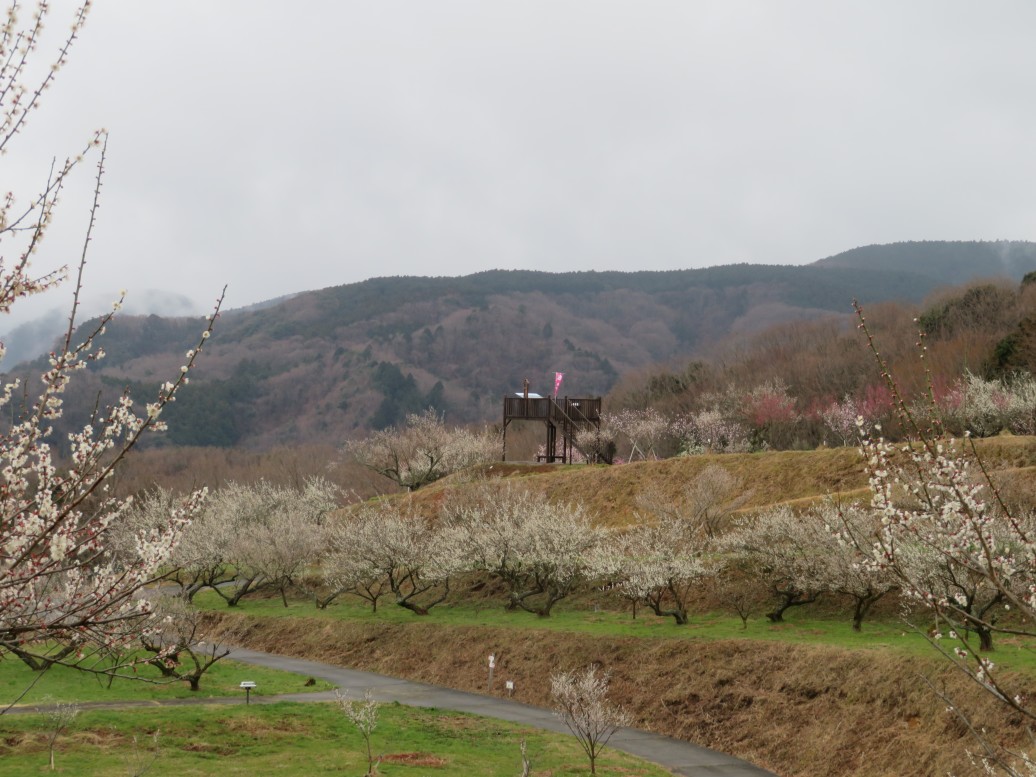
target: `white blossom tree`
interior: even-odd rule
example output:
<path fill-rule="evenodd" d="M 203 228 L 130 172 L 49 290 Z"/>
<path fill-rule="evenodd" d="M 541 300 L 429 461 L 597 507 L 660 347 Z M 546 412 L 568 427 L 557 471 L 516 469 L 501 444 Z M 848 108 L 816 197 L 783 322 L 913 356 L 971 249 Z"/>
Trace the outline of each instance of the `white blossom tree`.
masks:
<path fill-rule="evenodd" d="M 595 556 L 594 567 L 597 575 L 609 581 L 612 589 L 628 600 L 646 604 L 656 616 L 672 617 L 679 626 L 688 623 L 688 608 L 692 597 L 716 570 L 715 558 L 719 538 L 734 511 L 741 507 L 750 495 L 744 488 L 742 482 L 721 466 L 712 465 L 705 468 L 684 488 L 681 496 L 675 499 L 659 488 L 648 488 L 637 497 L 637 505 L 647 513 L 624 533 L 613 535 Z"/>
<path fill-rule="evenodd" d="M 52 165 L 37 193 L 21 198 L 10 191 L 0 198 L 0 313 L 8 313 L 19 298 L 49 291 L 67 276 L 67 269 L 36 276 L 31 267 L 54 223 L 57 204 L 72 176 L 89 155 L 96 159 L 96 179 L 64 337 L 49 359 L 39 394 L 0 433 L 0 644 L 16 644 L 23 650 L 45 653 L 54 645 L 77 647 L 64 661 L 76 659 L 88 643 L 102 647 L 131 640 L 150 606 L 136 593 L 159 576 L 173 546 L 204 496 L 200 493 L 185 497 L 168 511 L 162 524 L 135 536 L 132 553 L 117 556 L 111 549 L 113 526 L 132 501 L 116 497 L 111 490 L 114 469 L 146 432 L 162 428 L 160 415 L 185 384 L 217 315 L 211 316 L 195 347 L 188 350 L 179 372 L 138 415 L 132 398 L 124 394 L 113 405 L 97 409 L 89 424 L 67 438 L 67 463 L 57 459 L 54 426 L 63 413 L 63 395 L 76 373 L 105 355 L 98 342 L 122 300 L 77 343 L 76 339 L 79 293 L 96 218 L 108 136 L 103 130 L 94 133 L 82 152 Z M 54 81 L 84 25 L 90 4 L 86 1 L 70 18 L 69 31 L 51 61 L 37 62 L 50 5 L 41 1 L 23 22 L 17 3 L 10 4 L 0 27 L 0 155 L 8 153 Z M 11 406 L 17 383 L 0 386 L 0 406 Z"/>
<path fill-rule="evenodd" d="M 334 693 L 336 701 L 341 711 L 359 732 L 365 743 L 367 762 L 367 771 L 364 777 L 372 777 L 377 774 L 377 766 L 381 758 L 375 757 L 372 747 L 372 737 L 378 722 L 379 703 L 374 699 L 370 688 L 365 691 L 363 699 L 352 699 L 336 689 Z"/>
<path fill-rule="evenodd" d="M 430 409 L 424 413 L 408 415 L 403 428 L 378 431 L 366 438 L 345 443 L 344 450 L 359 463 L 409 491 L 415 490 L 459 470 L 496 460 L 500 454 L 500 444 L 497 436 L 486 429 L 479 431 L 447 427 L 439 414 Z"/>
<path fill-rule="evenodd" d="M 349 528 L 343 527 L 331 533 L 328 554 L 323 563 L 323 577 L 327 592 L 316 601 L 318 608 L 322 609 L 328 606 L 334 599 L 343 594 L 361 598 L 370 604 L 372 612 L 377 612 L 378 603 L 390 590 L 388 578 L 374 562 L 372 554 L 359 554 L 353 540 L 353 531 Z"/>
<path fill-rule="evenodd" d="M 878 531 L 879 521 L 873 513 L 855 504 L 844 506 L 831 502 L 826 502 L 802 515 L 804 531 L 811 532 L 821 564 L 808 568 L 817 575 L 815 581 L 803 581 L 804 586 L 813 587 L 846 597 L 853 603 L 852 629 L 858 632 L 862 630 L 862 622 L 875 604 L 898 588 L 898 581 L 888 568 L 869 564 L 859 549 L 859 545 Z"/>
<path fill-rule="evenodd" d="M 664 517 L 653 523 L 639 522 L 623 534 L 613 535 L 593 557 L 593 568 L 596 575 L 605 579 L 627 600 L 645 603 L 658 617 L 672 617 L 678 625 L 688 624 L 688 606 L 691 597 L 706 574 L 707 567 L 702 556 L 706 546 L 700 535 L 686 522 L 674 517 Z"/>
<path fill-rule="evenodd" d="M 42 713 L 48 729 L 47 738 L 47 744 L 49 756 L 49 767 L 51 771 L 55 771 L 55 755 L 57 739 L 74 723 L 81 710 L 79 704 L 75 702 L 58 702 Z"/>
<path fill-rule="evenodd" d="M 939 398 L 938 409 L 947 428 L 956 434 L 967 433 L 982 437 L 994 435 L 1005 429 L 1017 434 L 1036 434 L 1036 380 L 1027 373 L 1019 373 L 1004 379 L 989 380 L 968 372 L 955 382 L 950 391 L 944 396 Z"/>
<path fill-rule="evenodd" d="M 301 490 L 286 486 L 278 486 L 262 481 L 250 485 L 249 511 L 237 511 L 243 520 L 234 544 L 234 555 L 238 564 L 263 585 L 275 588 L 280 593 L 283 605 L 288 606 L 287 591 L 301 584 L 304 573 L 321 558 L 326 551 L 330 530 L 326 520 L 328 513 L 337 507 L 338 488 L 322 478 L 309 479 Z"/>
<path fill-rule="evenodd" d="M 743 453 L 751 450 L 750 430 L 738 420 L 716 408 L 711 408 L 682 418 L 676 423 L 677 433 L 681 440 L 681 447 L 684 452 L 693 454 L 708 453 Z"/>
<path fill-rule="evenodd" d="M 931 641 L 949 661 L 976 681 L 975 687 L 991 694 L 1024 720 L 1036 721 L 1036 708 L 1029 697 L 1015 690 L 981 648 L 982 634 L 1006 633 L 1023 638 L 1036 638 L 1036 519 L 1002 500 L 996 485 L 970 440 L 948 441 L 936 435 L 943 427 L 923 424 L 912 411 L 912 405 L 902 395 L 869 330 L 862 310 L 856 305 L 860 325 L 894 399 L 894 411 L 901 426 L 913 433 L 914 441 L 895 445 L 882 438 L 880 427 L 867 431 L 863 446 L 871 493 L 871 504 L 880 521 L 877 533 L 858 544 L 873 566 L 893 571 L 906 597 L 929 610 L 942 626 Z M 1036 761 L 1029 753 L 1012 751 L 993 736 L 968 724 L 983 749 L 978 757 L 987 774 L 1036 775 Z M 969 593 L 946 583 L 948 574 L 1001 605 L 985 613 L 969 605 Z M 960 700 L 942 698 L 968 722 Z M 975 646 L 961 624 L 978 633 L 980 645 Z M 918 338 L 922 362 L 927 352 L 923 331 Z M 1009 609 L 1011 617 L 998 620 L 992 615 Z M 929 389 L 928 406 L 935 405 L 935 393 Z"/>
<path fill-rule="evenodd" d="M 501 489 L 483 488 L 476 497 L 463 504 L 447 506 L 445 511 L 464 542 L 462 553 L 470 568 L 487 573 L 503 581 L 508 589 L 509 608 L 518 608 L 547 618 L 555 604 L 571 594 L 575 587 L 586 579 L 590 571 L 590 559 L 603 534 L 582 504 L 551 503 L 544 495 L 505 485 Z"/>
<path fill-rule="evenodd" d="M 583 670 L 551 674 L 551 695 L 554 705 L 554 712 L 565 724 L 580 743 L 589 760 L 591 774 L 596 774 L 596 763 L 603 749 L 618 729 L 632 724 L 632 718 L 624 709 L 611 703 L 607 698 L 610 679 L 609 674 L 600 672 L 594 664 Z"/>
<path fill-rule="evenodd" d="M 360 585 L 372 587 L 382 580 L 394 597 L 396 604 L 418 615 L 427 615 L 431 608 L 445 600 L 449 594 L 451 578 L 462 570 L 464 563 L 461 553 L 462 537 L 454 527 L 430 521 L 413 511 L 406 500 L 380 500 L 356 508 L 335 527 L 331 541 L 332 552 L 327 560 L 325 573 L 330 580 L 351 588 Z"/>
<path fill-rule="evenodd" d="M 180 539 L 171 556 L 168 579 L 178 584 L 184 597 L 190 602 L 202 590 L 209 588 L 216 592 L 232 605 L 252 589 L 251 583 L 244 581 L 236 564 L 236 541 L 242 522 L 238 509 L 245 486 L 231 483 L 209 494 L 204 505 Z M 134 512 L 136 520 L 149 524 L 162 516 L 165 500 L 173 496 L 160 490 L 144 497 Z"/>
<path fill-rule="evenodd" d="M 798 513 L 786 507 L 773 508 L 757 516 L 742 519 L 738 528 L 723 539 L 723 544 L 735 554 L 734 564 L 738 563 L 769 585 L 778 600 L 767 616 L 773 622 L 783 621 L 783 613 L 791 607 L 812 603 L 824 592 L 844 596 L 853 603 L 852 628 L 860 632 L 864 619 L 874 605 L 898 587 L 898 581 L 890 570 L 867 563 L 868 559 L 859 549 L 857 542 L 873 535 L 879 523 L 873 513 L 858 506 L 827 502 Z"/>
<path fill-rule="evenodd" d="M 738 526 L 723 538 L 723 546 L 727 551 L 738 555 L 757 577 L 769 587 L 776 600 L 766 617 L 772 622 L 781 622 L 787 609 L 815 602 L 824 589 L 822 572 L 823 562 L 822 552 L 816 543 L 816 534 L 800 517 L 787 507 L 780 506 L 757 515 L 740 519 Z"/>
<path fill-rule="evenodd" d="M 603 419 L 605 428 L 613 431 L 626 437 L 630 445 L 628 459 L 632 461 L 639 457 L 641 459 L 657 459 L 659 449 L 666 440 L 675 436 L 672 420 L 654 408 L 647 408 L 643 410 L 626 409 L 614 414 L 608 414 Z"/>
<path fill-rule="evenodd" d="M 232 651 L 218 639 L 203 639 L 201 612 L 182 596 L 165 594 L 154 594 L 154 609 L 139 637 L 139 644 L 150 656 L 146 662 L 158 669 L 163 676 L 170 680 L 186 681 L 192 691 L 199 691 L 201 678 L 208 670 Z"/>
<path fill-rule="evenodd" d="M 827 407 L 821 411 L 820 415 L 826 427 L 835 435 L 840 445 L 847 446 L 855 444 L 859 438 L 859 431 L 857 420 L 862 414 L 860 406 L 852 396 L 846 395 L 842 400 L 833 402 Z"/>

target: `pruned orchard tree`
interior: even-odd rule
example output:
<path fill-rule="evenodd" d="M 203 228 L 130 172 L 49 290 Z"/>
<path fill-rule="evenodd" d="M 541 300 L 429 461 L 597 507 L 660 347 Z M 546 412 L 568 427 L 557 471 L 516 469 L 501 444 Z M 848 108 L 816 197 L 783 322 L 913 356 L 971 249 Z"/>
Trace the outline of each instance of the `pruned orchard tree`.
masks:
<path fill-rule="evenodd" d="M 757 515 L 740 519 L 736 528 L 723 538 L 723 545 L 726 550 L 739 556 L 760 580 L 769 587 L 776 600 L 767 617 L 771 622 L 782 622 L 784 613 L 790 608 L 815 602 L 824 589 L 820 583 L 823 557 L 816 543 L 816 534 L 800 517 L 787 507 L 780 506 Z"/>
<path fill-rule="evenodd" d="M 982 633 L 1005 633 L 1027 638 L 1036 638 L 1036 521 L 1001 498 L 998 489 L 970 441 L 945 441 L 937 412 L 931 412 L 932 426 L 920 423 L 903 397 L 868 328 L 862 310 L 857 306 L 858 319 L 883 376 L 893 394 L 897 421 L 914 435 L 914 443 L 892 444 L 881 437 L 881 427 L 866 431 L 863 447 L 871 492 L 871 506 L 880 519 L 878 532 L 860 545 L 874 566 L 888 568 L 895 574 L 905 596 L 929 610 L 942 627 L 931 641 L 949 661 L 976 681 L 975 687 L 992 694 L 1014 714 L 1028 721 L 1036 720 L 1036 708 L 1029 697 L 1016 690 L 981 649 Z M 1029 753 L 1013 751 L 1001 743 L 987 725 L 984 731 L 971 728 L 982 748 L 979 759 L 989 774 L 1036 775 L 1036 762 Z M 1010 609 L 1010 616 L 999 620 L 970 606 L 967 593 L 946 586 L 945 580 L 932 576 L 933 563 L 958 579 L 968 578 L 1004 603 L 999 612 Z M 959 700 L 942 698 L 970 726 Z M 966 627 L 978 632 L 980 645 L 974 645 Z M 927 352 L 923 331 L 919 341 L 922 360 Z M 934 392 L 930 392 L 929 403 L 934 406 Z"/>
<path fill-rule="evenodd" d="M 688 624 L 688 608 L 691 597 L 706 574 L 707 568 L 703 558 L 706 545 L 701 536 L 689 522 L 669 516 L 652 523 L 639 522 L 624 533 L 613 535 L 592 558 L 595 576 L 603 578 L 627 600 L 645 603 L 656 616 L 672 617 L 678 625 Z"/>
<path fill-rule="evenodd" d="M 589 576 L 591 558 L 604 535 L 583 505 L 550 502 L 544 495 L 508 485 L 501 488 L 483 487 L 475 498 L 445 507 L 445 514 L 460 533 L 464 543 L 462 553 L 471 569 L 484 572 L 503 581 L 508 588 L 508 607 L 521 609 L 548 618 L 554 605 L 572 593 L 575 587 Z"/>
<path fill-rule="evenodd" d="M 169 680 L 186 681 L 192 691 L 199 691 L 202 676 L 220 660 L 230 654 L 231 650 L 218 639 L 203 640 L 201 612 L 183 596 L 158 593 L 153 596 L 154 608 L 139 638 L 139 645 L 151 656 L 145 661 L 158 669 L 163 677 Z"/>
<path fill-rule="evenodd" d="M 323 577 L 326 590 L 321 594 L 314 593 L 315 604 L 320 609 L 324 609 L 339 596 L 344 594 L 358 597 L 370 603 L 372 613 L 377 611 L 378 601 L 390 592 L 389 579 L 374 562 L 372 554 L 357 553 L 352 530 L 357 524 L 350 520 L 345 526 L 339 527 L 331 532 L 329 550 L 323 565 Z"/>
<path fill-rule="evenodd" d="M 301 583 L 303 575 L 326 551 L 330 529 L 327 519 L 328 514 L 337 507 L 339 488 L 321 478 L 307 480 L 302 490 L 261 481 L 249 486 L 246 502 L 248 509 L 235 511 L 243 521 L 233 543 L 233 554 L 240 568 L 246 570 L 251 579 L 264 586 L 275 588 L 280 594 L 284 607 L 288 607 L 287 592 Z"/>
<path fill-rule="evenodd" d="M 167 579 L 178 584 L 184 597 L 190 602 L 202 589 L 211 588 L 232 607 L 245 596 L 261 588 L 276 587 L 284 599 L 291 586 L 301 586 L 303 573 L 326 552 L 328 536 L 327 514 L 338 506 L 339 488 L 322 478 L 311 478 L 298 487 L 275 485 L 263 480 L 252 483 L 230 483 L 210 494 L 204 507 L 183 534 L 172 554 Z M 139 497 L 120 520 L 124 530 L 117 536 L 131 538 L 137 531 L 150 530 L 160 522 L 176 496 L 162 488 Z M 117 542 L 120 552 L 124 552 L 126 540 Z"/>
<path fill-rule="evenodd" d="M 462 535 L 453 527 L 441 522 L 432 522 L 412 510 L 407 500 L 380 500 L 356 508 L 336 525 L 331 536 L 332 551 L 325 564 L 325 574 L 330 584 L 355 593 L 365 591 L 374 608 L 381 595 L 381 580 L 394 597 L 396 604 L 418 615 L 426 615 L 432 607 L 444 601 L 449 594 L 451 578 L 460 572 L 464 565 L 461 553 Z"/>
<path fill-rule="evenodd" d="M 252 483 L 229 483 L 212 495 L 203 513 L 195 522 L 174 558 L 180 568 L 175 576 L 189 599 L 202 587 L 210 587 L 230 606 L 236 606 L 245 596 L 263 588 L 276 588 L 287 607 L 287 593 L 292 587 L 299 586 L 304 572 L 326 552 L 330 527 L 325 518 L 338 504 L 339 488 L 321 478 L 306 480 L 302 489 L 275 485 L 263 480 Z"/>
<path fill-rule="evenodd" d="M 813 602 L 823 592 L 842 595 L 853 603 L 852 627 L 860 632 L 864 618 L 874 604 L 899 587 L 896 577 L 887 569 L 868 564 L 852 538 L 864 539 L 877 531 L 878 521 L 872 512 L 855 505 L 844 505 L 828 502 L 799 513 L 784 507 L 773 508 L 757 516 L 742 519 L 738 528 L 723 539 L 723 543 L 735 554 L 729 562 L 746 569 L 769 585 L 777 601 L 767 616 L 773 622 L 780 622 L 786 609 Z"/>
<path fill-rule="evenodd" d="M 51 355 L 38 392 L 0 433 L 0 643 L 17 645 L 23 650 L 44 655 L 55 646 L 76 648 L 62 662 L 75 661 L 90 643 L 102 647 L 133 639 L 150 607 L 136 592 L 159 577 L 173 547 L 203 498 L 201 493 L 189 495 L 172 507 L 158 527 L 135 535 L 132 553 L 116 557 L 109 542 L 118 518 L 132 503 L 111 493 L 113 470 L 147 432 L 162 428 L 161 413 L 185 384 L 218 313 L 219 304 L 177 373 L 139 413 L 128 393 L 110 406 L 97 409 L 90 423 L 67 439 L 67 463 L 57 460 L 53 424 L 63 413 L 63 395 L 77 372 L 105 355 L 98 342 L 122 300 L 78 343 L 75 338 L 80 289 L 96 218 L 108 135 L 102 130 L 94 133 L 82 152 L 51 165 L 35 195 L 19 196 L 10 191 L 0 199 L 0 312 L 8 313 L 19 298 L 48 292 L 68 276 L 67 268 L 37 276 L 31 267 L 53 225 L 59 197 L 86 158 L 96 159 L 96 177 L 64 337 Z M 0 30 L 0 154 L 7 156 L 64 64 L 85 23 L 90 3 L 84 3 L 69 20 L 66 36 L 52 59 L 38 62 L 50 5 L 41 1 L 24 20 L 16 3 L 10 3 Z M 9 383 L 0 388 L 0 405 L 11 406 L 18 384 Z"/>
<path fill-rule="evenodd" d="M 424 413 L 408 415 L 404 427 L 379 431 L 366 438 L 346 443 L 343 449 L 359 463 L 409 491 L 413 491 L 459 470 L 496 460 L 500 454 L 500 443 L 496 435 L 487 430 L 473 431 L 458 427 L 448 428 L 439 414 L 430 409 Z"/>
<path fill-rule="evenodd" d="M 552 674 L 550 680 L 554 712 L 565 724 L 580 743 L 589 760 L 591 774 L 596 774 L 596 763 L 603 749 L 617 730 L 632 724 L 632 718 L 626 711 L 608 700 L 609 674 L 598 670 L 597 666 L 591 665 L 583 670 Z"/>
<path fill-rule="evenodd" d="M 173 551 L 168 579 L 180 585 L 183 596 L 190 602 L 202 589 L 211 588 L 231 604 L 236 604 L 250 589 L 250 585 L 230 585 L 239 579 L 234 557 L 234 544 L 240 525 L 236 508 L 239 503 L 237 492 L 244 487 L 231 483 L 209 494 L 203 509 L 197 514 Z M 164 508 L 163 503 L 172 496 L 169 492 L 159 491 L 147 496 L 138 507 L 137 520 L 150 523 Z"/>
<path fill-rule="evenodd" d="M 863 620 L 877 602 L 898 589 L 898 581 L 888 568 L 868 564 L 858 545 L 879 530 L 879 522 L 874 513 L 855 504 L 844 506 L 831 502 L 826 502 L 802 515 L 803 530 L 812 534 L 820 560 L 820 565 L 808 567 L 818 575 L 813 582 L 804 579 L 802 584 L 849 598 L 853 605 L 852 627 L 854 631 L 861 632 Z"/>

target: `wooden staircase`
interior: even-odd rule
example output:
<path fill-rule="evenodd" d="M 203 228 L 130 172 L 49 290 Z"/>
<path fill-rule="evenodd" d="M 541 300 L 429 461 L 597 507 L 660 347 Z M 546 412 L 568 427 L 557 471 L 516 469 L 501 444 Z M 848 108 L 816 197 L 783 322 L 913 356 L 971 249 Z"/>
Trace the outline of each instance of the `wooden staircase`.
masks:
<path fill-rule="evenodd" d="M 590 429 L 600 430 L 601 398 L 577 398 L 565 397 L 561 400 L 549 397 L 508 396 L 504 398 L 503 427 L 503 460 L 507 461 L 506 435 L 509 424 L 515 420 L 541 420 L 547 428 L 545 454 L 536 457 L 538 461 L 571 463 L 574 438 L 577 432 Z M 558 451 L 559 435 L 561 444 L 560 455 Z"/>

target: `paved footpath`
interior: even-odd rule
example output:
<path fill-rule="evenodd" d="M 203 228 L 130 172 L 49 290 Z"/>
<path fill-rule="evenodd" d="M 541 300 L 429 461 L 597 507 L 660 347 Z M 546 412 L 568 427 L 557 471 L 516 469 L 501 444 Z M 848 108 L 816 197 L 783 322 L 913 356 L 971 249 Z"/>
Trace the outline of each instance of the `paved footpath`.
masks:
<path fill-rule="evenodd" d="M 368 689 L 378 702 L 398 702 L 405 705 L 457 711 L 503 720 L 541 729 L 568 734 L 567 727 L 549 711 L 511 700 L 449 689 L 321 663 L 234 647 L 230 657 L 241 662 L 309 676 L 324 680 L 356 697 Z M 772 773 L 737 758 L 684 741 L 632 728 L 623 728 L 616 732 L 609 743 L 610 747 L 629 753 L 689 777 L 775 777 Z M 200 704 L 241 704 L 243 700 L 238 698 L 172 699 L 161 701 L 83 702 L 82 709 L 169 706 Z M 251 696 L 251 703 L 265 704 L 283 701 L 313 702 L 334 699 L 333 691 L 263 696 L 260 687 Z M 34 704 L 11 708 L 8 713 L 33 712 L 38 709 Z"/>
<path fill-rule="evenodd" d="M 506 699 L 459 691 L 321 663 L 235 648 L 230 657 L 239 661 L 306 675 L 325 680 L 357 697 L 369 689 L 376 700 L 384 702 L 397 701 L 404 705 L 452 710 L 494 718 L 561 733 L 569 733 L 563 723 L 547 710 Z M 774 777 L 771 773 L 742 760 L 680 740 L 630 728 L 618 730 L 611 740 L 609 746 L 663 766 L 678 774 L 696 777 Z M 295 694 L 280 697 L 275 700 L 313 700 L 326 694 Z"/>

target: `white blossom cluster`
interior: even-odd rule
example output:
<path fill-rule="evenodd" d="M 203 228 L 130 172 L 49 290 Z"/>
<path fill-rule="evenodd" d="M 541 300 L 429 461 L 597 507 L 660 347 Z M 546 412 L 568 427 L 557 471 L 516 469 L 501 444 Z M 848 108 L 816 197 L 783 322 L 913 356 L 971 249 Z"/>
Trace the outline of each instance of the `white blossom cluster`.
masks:
<path fill-rule="evenodd" d="M 1020 373 L 1004 379 L 986 379 L 970 373 L 957 380 L 949 392 L 939 399 L 938 408 L 943 422 L 949 431 L 957 434 L 968 433 L 981 437 L 994 435 L 1004 430 L 1017 434 L 1036 435 L 1036 379 L 1027 373 Z"/>
<path fill-rule="evenodd" d="M 610 679 L 608 674 L 593 665 L 581 670 L 551 674 L 551 696 L 554 706 L 554 712 L 565 724 L 580 743 L 588 758 L 592 774 L 596 774 L 595 765 L 601 751 L 618 729 L 632 725 L 632 718 L 625 710 L 609 701 L 608 694 Z"/>
<path fill-rule="evenodd" d="M 215 314 L 175 380 L 166 384 L 142 416 L 137 414 L 130 396 L 122 396 L 113 406 L 98 409 L 90 423 L 66 440 L 67 461 L 58 459 L 52 423 L 63 414 L 63 395 L 76 373 L 105 355 L 96 342 L 115 312 L 108 313 L 80 343 L 73 342 L 83 269 L 97 211 L 107 138 L 103 129 L 93 136 L 83 153 L 52 166 L 39 193 L 21 201 L 12 191 L 0 196 L 0 313 L 7 313 L 20 298 L 45 292 L 68 275 L 65 269 L 35 277 L 31 264 L 53 224 L 55 209 L 69 177 L 91 150 L 98 149 L 94 197 L 63 344 L 51 354 L 39 395 L 20 409 L 12 406 L 17 383 L 0 386 L 0 405 L 12 420 L 0 433 L 0 644 L 26 650 L 53 640 L 77 646 L 89 643 L 105 646 L 127 640 L 150 605 L 135 592 L 156 577 L 205 494 L 192 494 L 169 506 L 162 522 L 134 535 L 121 554 L 113 551 L 114 525 L 133 503 L 111 493 L 113 469 L 146 431 L 159 429 L 161 411 L 183 385 L 212 326 Z M 18 3 L 10 3 L 0 30 L 0 152 L 7 153 L 11 142 L 25 127 L 81 30 L 91 3 L 86 2 L 74 13 L 71 28 L 54 58 L 42 70 L 35 62 L 49 7 L 40 1 L 28 20 L 21 22 Z"/>
<path fill-rule="evenodd" d="M 1011 691 L 986 655 L 994 633 L 1009 633 L 1023 638 L 1036 636 L 1036 516 L 1008 506 L 966 433 L 962 441 L 942 438 L 943 425 L 929 421 L 940 416 L 936 392 L 931 388 L 921 416 L 902 397 L 867 328 L 865 318 L 857 305 L 860 323 L 896 402 L 898 422 L 915 434 L 914 442 L 894 444 L 882 438 L 880 426 L 869 430 L 864 419 L 859 419 L 863 452 L 871 493 L 871 508 L 878 519 L 878 528 L 869 536 L 856 536 L 855 541 L 871 569 L 892 572 L 906 596 L 929 610 L 944 628 L 949 640 L 938 630 L 931 643 L 976 681 L 976 685 L 1030 721 L 1036 718 L 1036 710 L 1024 696 Z M 984 752 L 975 760 L 988 774 L 1035 775 L 1031 756 L 1006 749 L 997 739 L 971 727 Z M 973 421 L 994 408 L 1011 407 L 1003 387 L 968 375 L 957 387 L 971 398 L 964 402 Z M 946 699 L 950 710 L 971 726 L 957 702 Z M 972 644 L 973 635 L 978 638 L 978 651 Z M 924 355 L 923 335 L 919 344 Z"/>
<path fill-rule="evenodd" d="M 682 443 L 682 450 L 688 453 L 740 453 L 749 452 L 752 448 L 749 428 L 736 419 L 726 416 L 719 409 L 713 408 L 688 415 L 676 422 L 676 427 L 680 432 Z"/>
<path fill-rule="evenodd" d="M 614 414 L 605 415 L 603 420 L 605 427 L 626 437 L 630 444 L 629 460 L 644 459 L 658 459 L 659 449 L 666 440 L 674 436 L 673 420 L 654 408 L 648 408 L 643 410 L 626 409 Z"/>
<path fill-rule="evenodd" d="M 462 469 L 496 460 L 500 454 L 499 442 L 496 435 L 487 430 L 477 431 L 447 427 L 439 414 L 430 409 L 424 413 L 408 415 L 404 426 L 400 429 L 385 429 L 363 439 L 347 443 L 345 449 L 355 460 L 405 488 L 412 491 Z"/>

